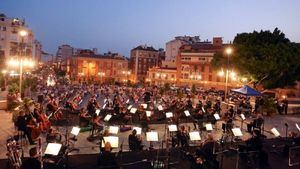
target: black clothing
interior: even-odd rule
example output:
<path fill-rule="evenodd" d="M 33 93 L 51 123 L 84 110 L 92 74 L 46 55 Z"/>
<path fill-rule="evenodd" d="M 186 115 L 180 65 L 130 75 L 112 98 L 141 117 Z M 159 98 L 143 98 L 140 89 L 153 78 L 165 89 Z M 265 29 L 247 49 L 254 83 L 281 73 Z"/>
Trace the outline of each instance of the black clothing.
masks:
<path fill-rule="evenodd" d="M 130 134 L 128 138 L 128 142 L 130 150 L 135 151 L 140 150 L 142 149 L 141 142 L 137 137 L 136 135 Z"/>
<path fill-rule="evenodd" d="M 118 169 L 118 167 L 115 157 L 113 153 L 106 151 L 102 151 L 104 152 L 100 152 L 100 155 L 98 159 L 98 165 L 102 167 L 102 168 L 107 167 L 110 169 Z"/>
<path fill-rule="evenodd" d="M 21 169 L 41 169 L 41 162 L 36 158 L 29 158 L 25 160 L 22 164 Z"/>

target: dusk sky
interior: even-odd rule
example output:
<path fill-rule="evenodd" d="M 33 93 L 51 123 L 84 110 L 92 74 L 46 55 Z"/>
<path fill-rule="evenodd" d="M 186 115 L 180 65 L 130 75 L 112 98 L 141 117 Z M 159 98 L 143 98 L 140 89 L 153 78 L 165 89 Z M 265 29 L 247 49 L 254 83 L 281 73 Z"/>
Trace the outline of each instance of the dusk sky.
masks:
<path fill-rule="evenodd" d="M 300 42 L 300 0 L 203 0 L 0 0 L 0 13 L 4 13 L 9 17 L 14 17 L 25 18 L 27 25 L 34 31 L 37 40 L 41 41 L 43 46 L 43 50 L 50 53 L 55 54 L 58 46 L 62 44 L 69 44 L 74 47 L 81 48 L 91 48 L 96 47 L 100 53 L 109 51 L 118 52 L 128 57 L 130 50 L 140 44 L 145 44 L 153 46 L 156 48 L 165 48 L 165 43 L 176 36 L 185 35 L 199 35 L 202 40 L 211 39 L 215 36 L 221 36 L 225 42 L 232 41 L 237 33 L 246 32 L 251 32 L 254 30 L 273 30 L 276 26 L 285 33 L 288 38 L 292 41 Z"/>

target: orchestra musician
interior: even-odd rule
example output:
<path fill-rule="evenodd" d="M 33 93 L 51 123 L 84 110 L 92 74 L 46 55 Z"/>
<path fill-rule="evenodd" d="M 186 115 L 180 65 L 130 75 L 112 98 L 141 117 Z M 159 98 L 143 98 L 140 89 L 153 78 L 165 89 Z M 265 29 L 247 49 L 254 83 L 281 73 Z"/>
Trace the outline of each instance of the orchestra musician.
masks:
<path fill-rule="evenodd" d="M 84 108 L 82 108 L 80 109 L 79 120 L 79 126 L 82 127 L 86 127 L 88 126 L 91 119 L 91 117 L 88 113 Z"/>
<path fill-rule="evenodd" d="M 189 146 L 188 142 L 189 138 L 188 133 L 185 128 L 186 127 L 182 125 L 180 128 L 180 131 L 177 132 L 176 136 L 182 148 L 183 147 L 187 147 Z"/>
<path fill-rule="evenodd" d="M 94 114 L 92 120 L 92 127 L 93 125 L 92 130 L 92 135 L 96 134 L 95 133 L 95 132 L 97 133 L 103 130 L 104 129 L 104 125 L 101 121 L 101 116 L 99 116 L 96 114 Z"/>
<path fill-rule="evenodd" d="M 35 144 L 33 140 L 32 139 L 31 135 L 31 131 L 29 127 L 28 128 L 27 124 L 29 120 L 28 117 L 29 119 L 28 115 L 26 115 L 24 111 L 20 111 L 19 114 L 19 116 L 18 116 L 16 124 L 19 131 L 22 131 L 27 138 L 30 144 L 33 145 Z"/>
<path fill-rule="evenodd" d="M 247 124 L 247 128 L 248 132 L 252 133 L 255 128 L 259 129 L 260 132 L 261 130 L 261 128 L 264 122 L 263 116 L 261 114 L 257 114 L 256 118 L 249 124 Z"/>
<path fill-rule="evenodd" d="M 30 149 L 29 152 L 30 157 L 23 162 L 21 166 L 21 169 L 41 169 L 42 167 L 41 162 L 38 158 L 38 151 L 36 147 L 34 147 Z"/>
<path fill-rule="evenodd" d="M 129 135 L 128 140 L 129 147 L 131 151 L 139 151 L 143 149 L 143 146 L 141 145 L 142 141 L 140 137 L 138 136 L 137 135 L 137 131 L 135 129 L 131 132 L 133 133 Z"/>
<path fill-rule="evenodd" d="M 114 154 L 111 151 L 111 144 L 108 142 L 106 142 L 104 147 L 104 151 L 100 151 L 100 154 L 98 158 L 98 166 L 101 166 L 101 168 L 118 169 L 119 168 Z"/>

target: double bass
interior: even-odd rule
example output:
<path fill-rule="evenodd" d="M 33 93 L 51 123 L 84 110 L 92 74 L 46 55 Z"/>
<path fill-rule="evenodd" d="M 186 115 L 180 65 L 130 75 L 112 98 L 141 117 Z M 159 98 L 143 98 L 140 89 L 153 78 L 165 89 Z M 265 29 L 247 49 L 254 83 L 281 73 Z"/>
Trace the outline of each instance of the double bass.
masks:
<path fill-rule="evenodd" d="M 42 131 L 41 129 L 41 125 L 38 124 L 36 119 L 33 117 L 32 113 L 30 113 L 31 119 L 29 122 L 28 127 L 32 128 L 31 129 L 31 138 L 34 140 L 36 140 L 40 135 Z"/>

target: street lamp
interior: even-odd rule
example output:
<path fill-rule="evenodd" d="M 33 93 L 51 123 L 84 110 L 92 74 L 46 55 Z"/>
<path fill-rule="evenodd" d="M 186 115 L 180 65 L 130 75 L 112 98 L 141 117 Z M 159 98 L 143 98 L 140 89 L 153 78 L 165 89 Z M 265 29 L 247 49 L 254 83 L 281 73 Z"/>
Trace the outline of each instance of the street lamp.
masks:
<path fill-rule="evenodd" d="M 10 59 L 7 63 L 8 66 L 11 67 L 19 67 L 19 90 L 21 96 L 22 94 L 22 82 L 23 74 L 23 70 L 24 66 L 26 68 L 33 68 L 35 66 L 35 62 L 33 60 L 20 57 L 19 58 L 18 60 L 14 59 Z"/>
<path fill-rule="evenodd" d="M 233 51 L 231 47 L 227 47 L 225 50 L 225 52 L 227 56 L 227 66 L 226 70 L 225 85 L 225 101 L 227 105 L 227 109 L 228 107 L 228 101 L 227 97 L 228 87 L 228 82 L 229 68 L 229 58 Z"/>

